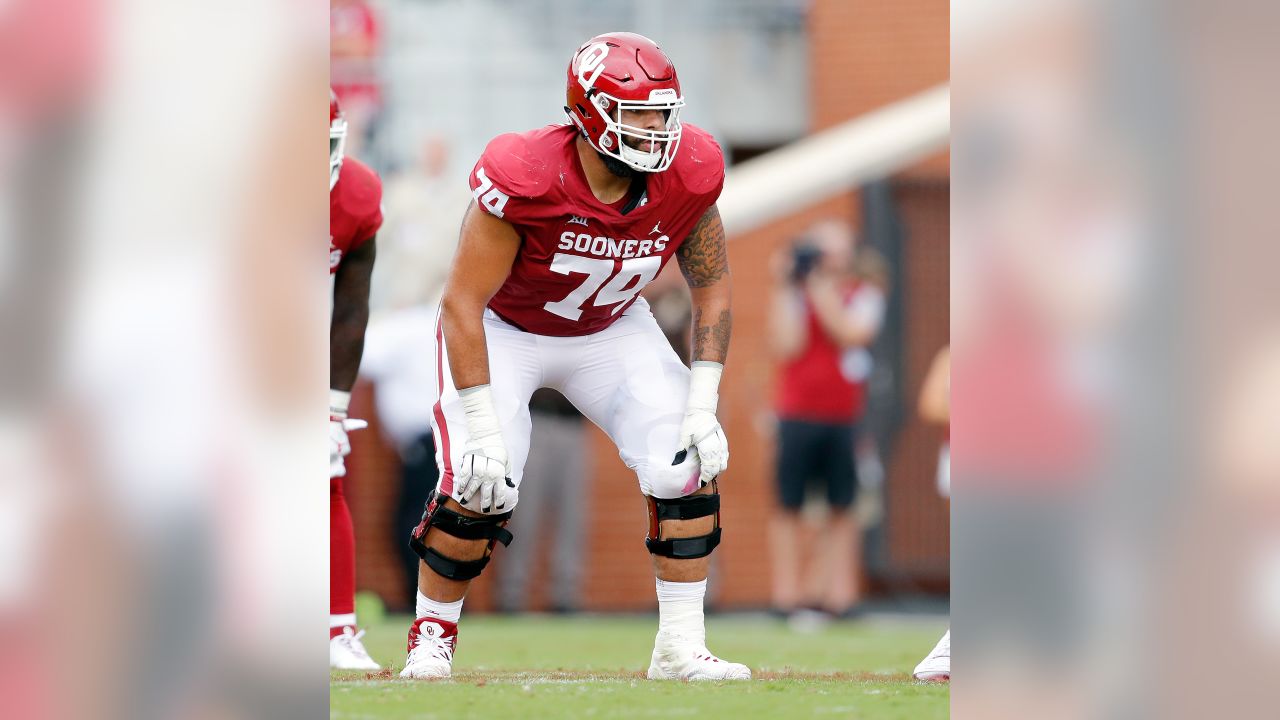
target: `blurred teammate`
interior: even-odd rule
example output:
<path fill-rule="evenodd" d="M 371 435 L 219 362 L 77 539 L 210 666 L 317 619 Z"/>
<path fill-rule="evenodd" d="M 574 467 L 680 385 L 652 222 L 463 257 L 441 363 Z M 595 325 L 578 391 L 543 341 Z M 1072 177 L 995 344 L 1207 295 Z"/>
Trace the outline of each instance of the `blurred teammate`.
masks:
<path fill-rule="evenodd" d="M 363 421 L 347 419 L 351 390 L 357 376 L 367 327 L 370 280 L 375 258 L 375 235 L 383 219 L 380 210 L 381 182 L 373 170 L 353 159 L 343 157 L 347 128 L 336 100 L 331 91 L 329 270 L 334 283 L 330 345 L 330 506 L 331 539 L 330 664 L 335 669 L 380 669 L 361 645 L 362 632 L 357 631 L 354 604 L 355 582 L 354 535 L 350 513 L 343 492 L 342 478 L 346 472 L 343 458 L 351 451 L 346 431 L 366 427 Z"/>
<path fill-rule="evenodd" d="M 919 404 L 919 411 L 922 418 L 932 423 L 949 426 L 950 412 L 950 353 L 948 345 L 938 352 L 931 365 L 922 388 Z M 913 674 L 916 679 L 930 681 L 950 681 L 950 642 L 948 630 L 932 650 L 916 667 Z M 950 467 L 949 444 L 945 438 L 939 455 L 938 476 L 939 492 L 949 497 L 950 485 Z"/>
<path fill-rule="evenodd" d="M 379 72 L 379 62 L 383 41 L 383 32 L 374 3 L 369 0 L 330 0 L 330 69 L 331 87 L 344 109 L 344 119 L 347 123 L 346 143 L 354 154 L 368 158 L 373 147 L 366 147 L 383 107 L 382 81 Z"/>
<path fill-rule="evenodd" d="M 556 389 L 612 438 L 624 462 L 636 472 L 649 512 L 648 546 L 655 572 L 661 619 L 647 675 L 652 679 L 749 679 L 748 667 L 716 658 L 706 648 L 702 617 L 709 556 L 720 540 L 716 478 L 728 465 L 728 443 L 715 415 L 720 377 L 730 336 L 729 267 L 717 202 L 725 173 L 720 148 L 705 131 L 679 122 L 683 101 L 674 65 L 652 40 L 631 33 L 612 33 L 593 38 L 575 52 L 568 68 L 566 110 L 572 123 L 496 137 L 489 145 L 469 178 L 475 200 L 468 210 L 442 304 L 436 366 L 442 392 L 434 410 L 442 481 L 411 541 L 420 554 L 418 609 L 408 636 L 408 658 L 402 678 L 450 677 L 462 603 L 470 581 L 482 571 L 495 544 L 513 539 L 505 525 L 516 506 L 530 441 L 529 397 L 541 386 Z M 639 293 L 674 255 L 691 290 L 693 307 L 692 369 L 686 368 L 670 347 Z"/>

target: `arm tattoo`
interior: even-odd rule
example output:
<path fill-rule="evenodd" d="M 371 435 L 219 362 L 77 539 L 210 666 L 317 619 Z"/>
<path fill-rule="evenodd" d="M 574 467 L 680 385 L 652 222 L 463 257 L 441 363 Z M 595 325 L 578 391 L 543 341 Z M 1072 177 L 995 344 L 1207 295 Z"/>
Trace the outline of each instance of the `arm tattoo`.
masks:
<path fill-rule="evenodd" d="M 730 339 L 732 322 L 730 310 L 726 309 L 722 310 L 714 324 L 704 323 L 701 309 L 696 309 L 693 320 L 693 335 L 694 345 L 692 355 L 692 360 L 707 360 L 724 364 Z"/>
<path fill-rule="evenodd" d="M 677 251 L 678 263 L 693 296 L 692 360 L 703 360 L 724 363 L 727 355 L 732 323 L 729 305 L 729 270 L 724 230 L 717 206 L 713 204 L 704 214 Z"/>
<path fill-rule="evenodd" d="M 724 230 L 717 206 L 713 204 L 704 214 L 677 251 L 678 264 L 690 288 L 699 288 L 714 284 L 729 274 L 727 254 Z"/>

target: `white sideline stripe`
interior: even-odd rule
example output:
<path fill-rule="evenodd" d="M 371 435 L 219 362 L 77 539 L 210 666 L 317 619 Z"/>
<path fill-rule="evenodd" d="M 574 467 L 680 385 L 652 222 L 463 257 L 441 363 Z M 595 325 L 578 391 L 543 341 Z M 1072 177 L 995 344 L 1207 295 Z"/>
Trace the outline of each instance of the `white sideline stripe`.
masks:
<path fill-rule="evenodd" d="M 718 204 L 727 234 L 736 235 L 910 165 L 947 146 L 950 132 L 950 105 L 949 86 L 945 84 L 892 104 L 733 167 L 728 173 Z"/>

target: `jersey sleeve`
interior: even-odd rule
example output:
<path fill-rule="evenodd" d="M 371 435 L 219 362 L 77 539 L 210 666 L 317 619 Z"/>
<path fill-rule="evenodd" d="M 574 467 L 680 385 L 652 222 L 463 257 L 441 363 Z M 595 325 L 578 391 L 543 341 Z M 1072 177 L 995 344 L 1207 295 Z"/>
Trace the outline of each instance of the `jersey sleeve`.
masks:
<path fill-rule="evenodd" d="M 378 201 L 372 208 L 368 216 L 362 226 L 360 236 L 356 242 L 356 247 L 362 245 L 368 240 L 375 236 L 380 229 L 384 220 L 381 202 L 381 194 L 379 191 Z"/>
<path fill-rule="evenodd" d="M 513 133 L 499 136 L 490 142 L 473 169 L 469 179 L 472 196 L 479 207 L 493 216 L 514 224 L 533 219 L 545 203 L 540 202 L 549 189 L 549 165 L 543 153 L 525 137 Z"/>
<path fill-rule="evenodd" d="M 700 214 L 717 201 L 723 189 L 725 178 L 725 165 L 722 149 L 713 137 L 705 131 L 694 126 L 686 126 L 685 139 L 687 146 L 680 149 L 680 153 L 688 153 L 679 167 L 682 183 L 698 205 Z"/>
<path fill-rule="evenodd" d="M 356 164 L 353 168 L 354 192 L 351 193 L 350 200 L 353 213 L 358 220 L 356 233 L 348 252 L 353 251 L 375 236 L 383 223 L 382 200 L 383 190 L 381 180 L 373 170 L 362 164 Z M 344 172 L 347 167 L 349 163 L 344 163 Z"/>

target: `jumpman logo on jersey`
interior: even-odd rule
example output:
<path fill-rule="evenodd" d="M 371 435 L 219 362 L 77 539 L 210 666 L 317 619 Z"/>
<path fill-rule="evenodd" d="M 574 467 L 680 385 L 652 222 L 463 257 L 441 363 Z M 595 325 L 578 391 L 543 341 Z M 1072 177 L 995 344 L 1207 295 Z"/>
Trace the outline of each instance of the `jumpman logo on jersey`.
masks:
<path fill-rule="evenodd" d="M 658 234 L 661 232 L 660 229 L 661 220 L 655 224 L 653 229 L 651 230 L 650 235 L 654 234 Z"/>

